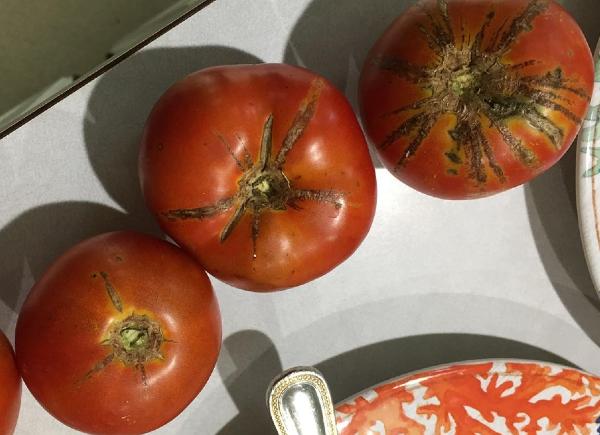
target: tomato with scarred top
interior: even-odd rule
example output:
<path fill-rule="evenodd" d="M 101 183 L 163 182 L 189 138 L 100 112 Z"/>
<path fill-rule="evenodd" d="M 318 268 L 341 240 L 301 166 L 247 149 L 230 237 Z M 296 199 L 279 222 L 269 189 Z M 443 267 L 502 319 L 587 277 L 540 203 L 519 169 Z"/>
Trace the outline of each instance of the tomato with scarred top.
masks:
<path fill-rule="evenodd" d="M 300 285 L 327 273 L 351 255 L 367 234 L 373 218 L 376 200 L 375 176 L 366 141 L 354 113 L 346 98 L 325 79 L 307 70 L 287 65 L 271 64 L 214 67 L 200 71 L 185 78 L 171 87 L 156 104 L 148 120 L 142 142 L 139 162 L 142 187 L 147 204 L 166 233 L 187 250 L 214 276 L 237 287 L 259 291 L 271 291 Z"/>
<path fill-rule="evenodd" d="M 426 0 L 410 8 L 394 21 L 373 47 L 363 67 L 359 88 L 359 100 L 366 130 L 385 166 L 398 178 L 419 191 L 438 197 L 454 199 L 482 197 L 502 191 L 531 180 L 556 163 L 571 145 L 581 125 L 593 87 L 593 65 L 589 46 L 575 20 L 554 0 Z"/>
<path fill-rule="evenodd" d="M 84 241 L 72 248 L 54 262 L 30 291 L 18 318 L 15 343 L 17 364 L 28 388 L 45 409 L 65 424 L 84 432 L 95 434 L 140 434 L 158 428 L 178 415 L 196 396 L 204 386 L 214 368 L 220 347 L 221 331 L 219 308 L 207 275 L 194 260 L 173 244 L 134 232 L 118 232 L 104 234 Z"/>

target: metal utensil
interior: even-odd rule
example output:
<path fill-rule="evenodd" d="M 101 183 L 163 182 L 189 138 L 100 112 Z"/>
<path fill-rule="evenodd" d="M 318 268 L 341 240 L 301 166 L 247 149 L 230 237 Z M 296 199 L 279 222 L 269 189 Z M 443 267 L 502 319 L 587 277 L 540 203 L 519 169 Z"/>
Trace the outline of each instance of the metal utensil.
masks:
<path fill-rule="evenodd" d="M 267 403 L 275 426 L 279 435 L 337 435 L 335 414 L 330 392 L 322 373 L 311 367 L 299 367 L 288 370 L 274 379 L 269 388 L 267 395 Z"/>

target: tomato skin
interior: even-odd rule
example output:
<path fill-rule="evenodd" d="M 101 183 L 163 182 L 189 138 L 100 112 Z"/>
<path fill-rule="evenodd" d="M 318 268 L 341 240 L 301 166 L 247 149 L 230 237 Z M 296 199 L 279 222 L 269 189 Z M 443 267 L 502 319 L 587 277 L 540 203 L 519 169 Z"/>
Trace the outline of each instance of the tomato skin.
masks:
<path fill-rule="evenodd" d="M 12 348 L 7 338 L 0 331 L 0 431 L 0 435 L 8 435 L 13 434 L 19 413 L 21 398 L 21 380 L 16 365 Z"/>
<path fill-rule="evenodd" d="M 327 273 L 351 255 L 366 236 L 374 215 L 376 200 L 375 174 L 364 136 L 351 107 L 343 95 L 324 79 L 307 70 L 287 65 L 269 64 L 228 66 L 205 69 L 189 76 L 172 86 L 156 104 L 148 120 L 142 142 L 139 162 L 142 188 L 147 203 L 165 232 L 195 257 L 211 275 L 236 287 L 257 291 L 273 291 L 300 285 Z M 209 206 L 236 195 L 243 172 L 236 159 L 244 165 L 246 156 L 255 164 L 260 157 L 261 139 L 269 114 L 273 115 L 272 136 L 273 149 L 271 161 L 275 160 L 303 102 L 307 101 L 317 81 L 320 86 L 314 114 L 286 157 L 283 170 L 293 189 L 301 189 L 338 192 L 343 194 L 343 204 L 339 209 L 330 203 L 308 200 L 300 201 L 294 206 L 286 204 L 285 209 L 261 211 L 258 236 L 253 243 L 253 214 L 246 212 L 227 239 L 221 242 L 220 235 L 234 214 L 235 205 L 221 213 L 201 219 L 167 219 L 165 211 Z"/>
<path fill-rule="evenodd" d="M 163 425 L 175 417 L 195 398 L 207 381 L 214 367 L 220 349 L 221 331 L 219 308 L 207 275 L 189 256 L 172 244 L 135 232 L 117 232 L 100 235 L 82 242 L 57 259 L 30 291 L 19 316 L 16 331 L 16 359 L 25 383 L 44 408 L 63 423 L 87 433 L 102 434 L 135 434 L 144 433 Z M 98 365 L 112 353 L 111 347 L 104 343 L 111 325 L 133 314 L 146 315 L 159 324 L 165 339 L 160 348 L 163 359 L 154 359 L 144 364 L 145 382 L 140 367 L 127 366 L 116 358 L 98 370 Z M 109 296 L 109 284 L 115 290 L 120 301 L 121 311 Z"/>
<path fill-rule="evenodd" d="M 531 97 L 531 91 L 526 90 L 528 77 L 542 77 L 560 70 L 564 82 L 562 87 L 548 86 L 531 86 L 545 92 L 546 103 L 528 106 L 529 111 L 538 110 L 537 120 L 547 117 L 554 132 L 560 130 L 562 136 L 556 145 L 516 108 L 513 114 L 499 116 L 494 120 L 479 106 L 472 112 L 479 112 L 479 122 L 483 137 L 472 156 L 464 152 L 470 143 L 480 141 L 476 136 L 460 140 L 453 136 L 458 124 L 458 112 L 467 106 L 458 104 L 459 110 L 442 110 L 431 130 L 424 128 L 425 136 L 415 152 L 409 150 L 417 135 L 416 129 L 409 134 L 403 134 L 391 143 L 386 142 L 399 125 L 417 114 L 419 110 L 400 110 L 394 115 L 390 113 L 432 96 L 433 88 L 428 78 L 419 83 L 409 78 L 407 73 L 394 72 L 392 67 L 382 67 L 382 59 L 390 59 L 431 71 L 443 64 L 444 55 L 439 56 L 424 35 L 434 27 L 425 10 L 442 26 L 443 20 L 437 0 L 428 0 L 409 9 L 392 23 L 372 48 L 362 70 L 359 88 L 359 99 L 365 128 L 382 162 L 396 177 L 417 190 L 436 197 L 451 199 L 464 199 L 488 196 L 524 183 L 539 175 L 557 162 L 569 148 L 578 133 L 593 87 L 593 63 L 589 47 L 581 30 L 573 18 L 555 0 L 446 0 L 454 47 L 473 44 L 477 34 L 484 28 L 482 43 L 484 54 L 488 54 L 498 47 L 503 34 L 528 7 L 541 7 L 530 24 L 530 29 L 522 30 L 503 54 L 498 54 L 498 62 L 509 67 L 504 70 L 520 79 L 521 88 L 505 86 L 510 89 L 495 95 L 521 103 Z M 511 147 L 496 126 L 499 122 L 504 123 L 508 132 L 533 153 L 535 162 L 526 164 Z M 483 144 L 486 140 L 503 176 L 498 176 L 490 163 Z M 447 101 L 439 97 L 425 106 L 432 112 Z M 566 116 L 564 111 L 550 108 L 556 102 L 568 110 L 573 116 Z M 483 168 L 476 176 L 469 161 L 481 162 L 475 165 Z M 483 84 L 474 93 L 491 86 L 484 74 Z M 523 64 L 528 61 L 536 62 L 510 70 L 511 65 Z M 580 89 L 581 96 L 569 91 L 568 87 Z M 450 73 L 445 79 L 454 80 Z M 461 75 L 458 68 L 453 74 Z"/>

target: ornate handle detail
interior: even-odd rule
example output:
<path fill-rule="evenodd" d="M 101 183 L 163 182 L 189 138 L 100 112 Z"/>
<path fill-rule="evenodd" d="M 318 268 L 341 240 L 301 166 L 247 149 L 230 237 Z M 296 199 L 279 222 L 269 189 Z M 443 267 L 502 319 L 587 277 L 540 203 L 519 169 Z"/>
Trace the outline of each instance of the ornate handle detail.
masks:
<path fill-rule="evenodd" d="M 288 370 L 272 381 L 267 394 L 267 400 L 272 419 L 279 435 L 337 435 L 335 413 L 330 393 L 326 382 L 322 374 L 312 367 L 299 367 Z"/>

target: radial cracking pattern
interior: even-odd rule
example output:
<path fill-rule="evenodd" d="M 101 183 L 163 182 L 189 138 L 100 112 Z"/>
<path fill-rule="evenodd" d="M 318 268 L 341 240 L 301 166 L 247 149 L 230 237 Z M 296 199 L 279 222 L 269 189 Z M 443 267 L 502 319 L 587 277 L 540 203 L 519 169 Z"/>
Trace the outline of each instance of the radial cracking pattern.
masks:
<path fill-rule="evenodd" d="M 317 104 L 324 84 L 321 79 L 314 79 L 308 93 L 302 102 L 277 154 L 272 156 L 274 115 L 270 113 L 264 122 L 258 158 L 254 161 L 245 146 L 243 148 L 244 154 L 241 159 L 236 156 L 227 140 L 220 133 L 216 136 L 227 149 L 242 174 L 238 182 L 238 189 L 235 195 L 220 200 L 214 204 L 193 208 L 172 209 L 162 214 L 170 220 L 206 219 L 233 209 L 230 219 L 221 231 L 220 237 L 221 243 L 226 240 L 247 212 L 252 216 L 251 234 L 253 243 L 253 257 L 256 258 L 256 242 L 260 233 L 260 222 L 262 213 L 274 210 L 284 211 L 289 207 L 299 210 L 301 201 L 314 201 L 330 203 L 337 209 L 342 208 L 344 193 L 333 190 L 301 189 L 295 187 L 285 174 L 283 169 L 288 154 L 301 137 L 315 114 Z"/>
<path fill-rule="evenodd" d="M 428 23 L 419 28 L 428 45 L 435 54 L 435 60 L 428 66 L 416 65 L 405 60 L 391 57 L 380 57 L 375 60 L 381 69 L 389 71 L 423 89 L 427 96 L 411 104 L 389 112 L 385 116 L 402 116 L 402 120 L 379 145 L 382 150 L 403 138 L 408 138 L 408 143 L 395 169 L 402 168 L 415 153 L 443 115 L 450 114 L 456 116 L 456 125 L 448 132 L 454 143 L 454 148 L 446 153 L 447 160 L 456 165 L 467 164 L 469 177 L 479 184 L 487 182 L 486 164 L 501 182 L 505 182 L 505 175 L 495 156 L 484 126 L 489 125 L 497 130 L 512 153 L 523 165 L 534 167 L 538 164 L 536 155 L 508 126 L 509 119 L 519 117 L 524 119 L 535 129 L 545 136 L 557 151 L 563 146 L 564 132 L 548 115 L 548 111 L 558 111 L 577 125 L 581 119 L 569 109 L 571 101 L 562 95 L 566 93 L 576 98 L 589 99 L 588 95 L 572 80 L 565 77 L 561 69 L 557 68 L 540 75 L 526 75 L 527 68 L 538 63 L 533 59 L 517 64 L 503 63 L 503 57 L 522 34 L 531 31 L 533 20 L 548 8 L 549 0 L 531 0 L 519 15 L 499 25 L 490 37 L 489 30 L 496 15 L 493 9 L 488 14 L 476 35 L 467 35 L 462 25 L 457 38 L 448 13 L 447 0 L 437 0 L 437 15 L 424 8 Z M 449 174 L 459 174 L 455 169 L 448 169 Z M 461 149 L 466 160 L 460 159 Z"/>
<path fill-rule="evenodd" d="M 122 320 L 112 322 L 106 338 L 100 344 L 109 348 L 111 352 L 93 366 L 79 382 L 85 381 L 103 370 L 115 361 L 119 361 L 125 365 L 133 367 L 140 372 L 143 385 L 148 386 L 145 364 L 155 360 L 163 360 L 164 358 L 160 350 L 163 342 L 172 341 L 165 338 L 158 322 L 145 315 L 140 315 L 132 312 L 129 316 Z M 122 300 L 116 288 L 111 281 L 108 273 L 102 271 L 91 275 L 92 281 L 100 277 L 112 305 L 119 313 L 123 313 L 123 305 Z"/>

